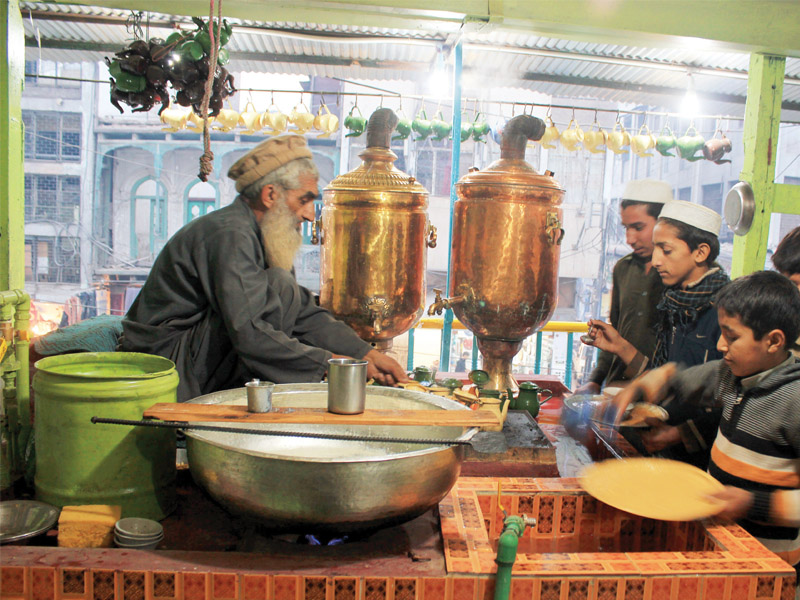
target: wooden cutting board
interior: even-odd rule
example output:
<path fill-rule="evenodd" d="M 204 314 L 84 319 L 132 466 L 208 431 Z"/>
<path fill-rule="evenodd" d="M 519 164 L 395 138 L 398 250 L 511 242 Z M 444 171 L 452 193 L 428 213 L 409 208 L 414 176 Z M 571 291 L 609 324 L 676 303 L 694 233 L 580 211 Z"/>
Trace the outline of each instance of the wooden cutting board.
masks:
<path fill-rule="evenodd" d="M 356 415 L 342 415 L 330 413 L 325 408 L 295 408 L 285 407 L 275 408 L 269 413 L 249 413 L 245 405 L 209 405 L 185 403 L 158 403 L 145 410 L 143 414 L 143 418 L 154 418 L 166 421 L 197 422 L 283 423 L 288 424 L 356 425 L 392 425 L 407 426 L 411 425 L 475 427 L 489 427 L 498 425 L 498 418 L 492 411 L 486 410 L 368 410 Z"/>

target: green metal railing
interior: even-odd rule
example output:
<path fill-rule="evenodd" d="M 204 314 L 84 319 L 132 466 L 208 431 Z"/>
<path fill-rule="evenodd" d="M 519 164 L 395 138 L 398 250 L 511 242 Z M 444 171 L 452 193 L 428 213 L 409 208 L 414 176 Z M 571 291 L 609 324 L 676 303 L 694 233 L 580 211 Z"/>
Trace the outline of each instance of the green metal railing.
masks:
<path fill-rule="evenodd" d="M 569 388 L 571 383 L 574 361 L 573 352 L 574 333 L 585 333 L 589 330 L 586 322 L 550 321 L 536 334 L 536 354 L 534 368 L 534 374 L 541 374 L 542 338 L 543 332 L 558 333 L 567 333 L 567 344 L 568 350 L 565 362 L 565 371 L 564 382 Z M 413 328 L 408 332 L 408 350 L 407 367 L 409 371 L 413 370 L 415 328 L 428 329 L 437 329 L 442 330 L 446 327 L 444 319 L 438 318 L 424 318 Z M 477 369 L 477 344 L 473 335 L 472 354 L 472 369 Z M 466 330 L 467 328 L 459 320 L 453 320 L 450 325 L 450 329 L 457 329 Z M 440 352 L 441 356 L 445 356 L 444 352 Z M 449 346 L 449 336 L 446 341 Z M 445 343 L 444 337 L 441 344 Z M 449 358 L 449 349 L 447 354 Z"/>

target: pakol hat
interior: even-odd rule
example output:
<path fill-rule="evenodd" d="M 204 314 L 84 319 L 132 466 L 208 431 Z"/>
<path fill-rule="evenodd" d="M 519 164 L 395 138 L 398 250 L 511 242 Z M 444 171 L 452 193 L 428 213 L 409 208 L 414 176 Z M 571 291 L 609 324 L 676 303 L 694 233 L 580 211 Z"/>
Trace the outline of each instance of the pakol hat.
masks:
<path fill-rule="evenodd" d="M 236 181 L 236 190 L 241 193 L 247 187 L 269 173 L 294 160 L 302 158 L 312 158 L 312 152 L 307 146 L 305 138 L 299 135 L 286 135 L 269 139 L 259 144 L 233 164 L 228 171 L 228 177 Z"/>
<path fill-rule="evenodd" d="M 651 179 L 643 179 L 639 180 L 632 180 L 627 183 L 621 200 L 630 200 L 638 202 L 664 204 L 673 200 L 673 198 L 671 186 L 665 182 Z"/>
<path fill-rule="evenodd" d="M 687 201 L 678 200 L 674 200 L 665 204 L 661 211 L 659 218 L 667 218 L 687 224 L 703 231 L 709 232 L 718 237 L 723 218 L 714 210 L 704 206 Z"/>

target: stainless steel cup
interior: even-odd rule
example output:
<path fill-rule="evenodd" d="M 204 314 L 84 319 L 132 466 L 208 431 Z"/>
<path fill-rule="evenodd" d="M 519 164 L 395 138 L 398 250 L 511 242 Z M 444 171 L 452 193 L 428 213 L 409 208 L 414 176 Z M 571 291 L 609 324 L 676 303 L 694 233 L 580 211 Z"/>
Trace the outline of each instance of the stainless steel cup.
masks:
<path fill-rule="evenodd" d="M 328 361 L 328 412 L 340 414 L 359 414 L 363 412 L 365 407 L 367 371 L 368 362 L 363 360 L 334 358 Z"/>
<path fill-rule="evenodd" d="M 244 384 L 247 390 L 248 412 L 259 413 L 269 412 L 272 407 L 271 397 L 275 384 L 270 382 L 262 381 L 258 379 L 254 379 Z"/>

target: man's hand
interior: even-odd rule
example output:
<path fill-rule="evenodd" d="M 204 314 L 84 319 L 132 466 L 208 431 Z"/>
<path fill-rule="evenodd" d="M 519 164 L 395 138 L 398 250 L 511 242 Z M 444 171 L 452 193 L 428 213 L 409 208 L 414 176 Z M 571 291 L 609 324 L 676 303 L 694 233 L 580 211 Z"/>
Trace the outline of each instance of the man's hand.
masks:
<path fill-rule="evenodd" d="M 368 378 L 373 378 L 380 383 L 385 385 L 394 386 L 398 383 L 408 383 L 410 380 L 405 371 L 399 363 L 389 356 L 382 353 L 376 349 L 372 349 L 364 356 L 364 360 L 368 360 Z"/>
<path fill-rule="evenodd" d="M 657 419 L 648 418 L 646 422 L 654 427 L 649 431 L 642 433 L 641 438 L 646 450 L 651 453 L 655 453 L 681 442 L 680 430 L 676 427 L 667 425 Z"/>
<path fill-rule="evenodd" d="M 581 386 L 576 389 L 574 393 L 576 395 L 584 395 L 586 394 L 591 395 L 595 395 L 600 393 L 601 389 L 600 384 L 593 382 L 587 382 Z"/>
<path fill-rule="evenodd" d="M 664 399 L 670 381 L 677 369 L 677 365 L 673 363 L 667 363 L 661 367 L 646 372 L 635 379 L 615 396 L 612 402 L 616 412 L 614 422 L 618 424 L 629 405 L 635 402 L 643 401 L 655 404 Z"/>
<path fill-rule="evenodd" d="M 619 356 L 627 365 L 631 362 L 635 356 L 637 351 L 633 345 L 620 335 L 618 331 L 611 325 L 599 320 L 592 319 L 588 323 L 591 334 L 591 341 L 583 341 L 587 344 Z"/>
<path fill-rule="evenodd" d="M 736 521 L 744 517 L 752 506 L 754 499 L 752 493 L 743 489 L 731 486 L 726 486 L 724 490 L 709 496 L 711 498 L 724 503 L 724 506 L 716 516 L 720 518 Z"/>

